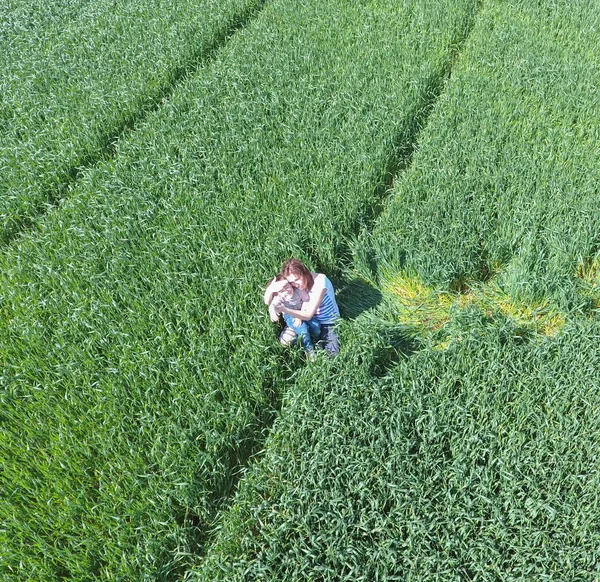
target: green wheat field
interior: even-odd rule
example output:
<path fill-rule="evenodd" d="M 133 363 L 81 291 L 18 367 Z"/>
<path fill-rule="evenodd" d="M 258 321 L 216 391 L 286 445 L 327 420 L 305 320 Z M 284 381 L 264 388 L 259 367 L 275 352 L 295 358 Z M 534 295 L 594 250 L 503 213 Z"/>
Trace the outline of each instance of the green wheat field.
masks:
<path fill-rule="evenodd" d="M 600 3 L 589 0 L 20 0 L 0 4 L 0 579 L 10 581 L 318 582 L 333 581 L 599 581 L 600 573 Z M 262 300 L 264 286 L 290 256 L 332 279 L 342 314 L 340 356 L 307 361 L 301 350 L 281 347 Z"/>

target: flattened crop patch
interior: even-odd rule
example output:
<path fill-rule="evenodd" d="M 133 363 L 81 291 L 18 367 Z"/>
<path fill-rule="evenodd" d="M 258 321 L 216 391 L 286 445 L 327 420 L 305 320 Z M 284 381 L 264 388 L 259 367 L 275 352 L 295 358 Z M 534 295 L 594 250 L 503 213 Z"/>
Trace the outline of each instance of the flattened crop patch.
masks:
<path fill-rule="evenodd" d="M 383 279 L 382 288 L 383 293 L 392 299 L 397 308 L 397 316 L 400 323 L 428 332 L 436 331 L 450 322 L 453 313 L 461 310 L 475 308 L 492 317 L 501 315 L 507 317 L 516 323 L 542 336 L 553 337 L 558 334 L 566 322 L 566 315 L 554 308 L 546 301 L 528 303 L 514 300 L 498 286 L 493 280 L 484 285 L 467 286 L 460 292 L 439 291 L 423 282 L 418 275 L 401 272 L 393 274 L 386 274 Z"/>

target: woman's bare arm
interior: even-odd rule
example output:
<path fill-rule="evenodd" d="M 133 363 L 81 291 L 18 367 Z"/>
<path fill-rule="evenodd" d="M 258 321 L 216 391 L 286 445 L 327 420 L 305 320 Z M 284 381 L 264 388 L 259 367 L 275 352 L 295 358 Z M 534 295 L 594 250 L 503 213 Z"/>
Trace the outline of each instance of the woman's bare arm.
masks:
<path fill-rule="evenodd" d="M 283 288 L 287 283 L 284 281 L 277 281 L 274 277 L 269 283 L 266 288 L 264 295 L 264 303 L 268 305 L 272 302 L 273 296 Z"/>
<path fill-rule="evenodd" d="M 310 300 L 302 304 L 302 308 L 298 310 L 291 309 L 281 306 L 280 311 L 301 319 L 305 321 L 310 320 L 314 315 L 316 311 L 321 304 L 326 293 L 325 281 L 324 277 L 318 275 L 315 280 Z"/>

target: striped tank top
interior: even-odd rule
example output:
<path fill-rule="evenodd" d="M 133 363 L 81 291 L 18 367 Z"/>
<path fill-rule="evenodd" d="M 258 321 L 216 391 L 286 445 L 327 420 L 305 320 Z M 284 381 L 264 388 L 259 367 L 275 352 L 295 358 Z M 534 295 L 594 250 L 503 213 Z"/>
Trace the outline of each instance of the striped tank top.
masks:
<path fill-rule="evenodd" d="M 325 275 L 325 283 L 326 293 L 320 305 L 315 312 L 314 317 L 319 323 L 326 325 L 331 325 L 337 322 L 340 316 L 339 309 L 335 297 L 333 286 L 329 279 Z"/>

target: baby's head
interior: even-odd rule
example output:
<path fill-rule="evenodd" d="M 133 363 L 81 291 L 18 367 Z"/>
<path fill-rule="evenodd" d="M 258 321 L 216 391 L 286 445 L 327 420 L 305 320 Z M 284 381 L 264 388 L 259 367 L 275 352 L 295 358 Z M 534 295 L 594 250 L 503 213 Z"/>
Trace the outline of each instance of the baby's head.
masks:
<path fill-rule="evenodd" d="M 290 300 L 294 293 L 294 289 L 292 285 L 287 281 L 286 277 L 281 274 L 277 274 L 275 278 L 276 281 L 281 282 L 286 282 L 276 294 L 284 300 Z"/>

